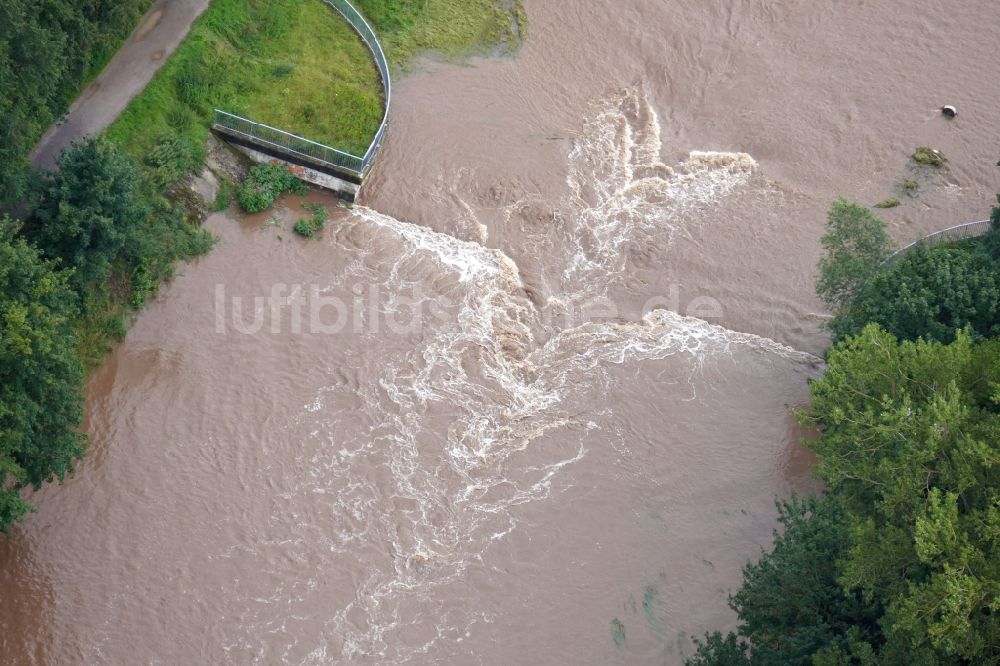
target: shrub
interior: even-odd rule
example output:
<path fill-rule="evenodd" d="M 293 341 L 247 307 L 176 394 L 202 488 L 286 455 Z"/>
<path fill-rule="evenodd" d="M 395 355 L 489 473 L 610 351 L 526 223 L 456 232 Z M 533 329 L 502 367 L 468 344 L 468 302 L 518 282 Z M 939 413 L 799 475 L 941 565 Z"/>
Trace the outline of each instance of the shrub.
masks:
<path fill-rule="evenodd" d="M 885 209 L 897 207 L 900 205 L 900 200 L 897 198 L 889 198 L 878 203 L 873 206 L 876 208 Z"/>
<path fill-rule="evenodd" d="M 147 154 L 144 161 L 145 166 L 144 175 L 148 181 L 155 189 L 159 190 L 179 180 L 196 168 L 200 161 L 200 157 L 193 148 L 176 134 L 172 133 L 161 137 L 156 144 Z"/>
<path fill-rule="evenodd" d="M 941 152 L 928 146 L 921 146 L 916 149 L 912 156 L 912 158 L 917 164 L 939 168 L 945 165 L 947 160 Z"/>
<path fill-rule="evenodd" d="M 876 273 L 880 264 L 889 254 L 891 243 L 882 221 L 863 206 L 840 199 L 833 204 L 828 216 L 826 234 L 820 239 L 825 252 L 819 263 L 819 275 L 816 288 L 819 296 L 835 311 L 840 310 L 851 300 L 863 284 Z"/>
<path fill-rule="evenodd" d="M 311 221 L 304 218 L 299 218 L 293 228 L 296 233 L 304 237 L 309 238 L 313 237 L 316 234 L 317 230 L 311 222 Z"/>
<path fill-rule="evenodd" d="M 75 142 L 60 157 L 58 171 L 46 175 L 41 187 L 41 203 L 33 213 L 25 230 L 26 234 L 48 257 L 62 260 L 64 266 L 74 268 L 73 284 L 80 290 L 92 283 L 105 280 L 110 274 L 113 261 L 148 213 L 138 191 L 139 171 L 135 162 L 113 145 L 101 139 L 88 139 Z"/>
<path fill-rule="evenodd" d="M 302 206 L 312 213 L 311 219 L 299 218 L 293 228 L 295 232 L 304 237 L 311 238 L 324 228 L 327 217 L 327 211 L 322 205 L 306 203 Z"/>
<path fill-rule="evenodd" d="M 243 209 L 249 213 L 256 213 L 268 209 L 280 195 L 289 192 L 299 194 L 304 194 L 306 190 L 306 184 L 286 169 L 276 164 L 265 164 L 252 167 L 249 175 L 240 186 L 238 194 L 238 199 Z"/>

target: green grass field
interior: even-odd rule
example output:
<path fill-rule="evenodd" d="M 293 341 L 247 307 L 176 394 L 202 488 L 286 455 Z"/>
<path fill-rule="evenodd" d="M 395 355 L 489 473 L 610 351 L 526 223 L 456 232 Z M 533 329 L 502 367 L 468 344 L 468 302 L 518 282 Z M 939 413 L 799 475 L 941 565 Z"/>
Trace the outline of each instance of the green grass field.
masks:
<path fill-rule="evenodd" d="M 214 0 L 186 39 L 146 89 L 129 106 L 121 118 L 107 130 L 107 136 L 141 160 L 165 134 L 179 134 L 198 153 L 206 138 L 215 107 L 348 151 L 363 154 L 376 131 L 382 115 L 382 93 L 379 77 L 367 49 L 349 25 L 321 0 Z"/>

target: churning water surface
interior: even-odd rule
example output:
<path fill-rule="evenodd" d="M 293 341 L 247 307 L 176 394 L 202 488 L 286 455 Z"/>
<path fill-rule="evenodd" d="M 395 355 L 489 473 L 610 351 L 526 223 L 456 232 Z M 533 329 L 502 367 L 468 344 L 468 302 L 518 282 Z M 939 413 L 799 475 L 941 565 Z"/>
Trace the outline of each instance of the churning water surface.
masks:
<path fill-rule="evenodd" d="M 920 195 L 885 215 L 898 240 L 983 215 L 996 189 L 999 71 L 987 47 L 1000 38 L 1000 6 L 986 0 L 944 3 L 675 0 L 529 2 L 530 35 L 517 58 L 454 65 L 426 62 L 398 86 L 391 134 L 361 206 L 334 214 L 321 241 L 303 242 L 288 227 L 302 211 L 295 196 L 274 216 L 217 215 L 207 222 L 222 240 L 209 256 L 181 270 L 90 383 L 87 427 L 94 445 L 73 479 L 34 495 L 40 510 L 0 546 L 0 654 L 6 662 L 53 663 L 679 663 L 693 635 L 734 626 L 726 594 L 740 583 L 740 566 L 770 542 L 775 498 L 812 485 L 791 410 L 807 398 L 806 380 L 821 370 L 823 312 L 811 289 L 825 209 L 838 194 L 869 203 L 888 197 L 903 178 L 921 179 Z M 911 173 L 905 155 L 921 144 L 933 144 L 952 159 L 944 173 Z M 935 112 L 945 102 L 960 107 L 953 123 Z M 308 198 L 335 207 L 325 194 Z"/>

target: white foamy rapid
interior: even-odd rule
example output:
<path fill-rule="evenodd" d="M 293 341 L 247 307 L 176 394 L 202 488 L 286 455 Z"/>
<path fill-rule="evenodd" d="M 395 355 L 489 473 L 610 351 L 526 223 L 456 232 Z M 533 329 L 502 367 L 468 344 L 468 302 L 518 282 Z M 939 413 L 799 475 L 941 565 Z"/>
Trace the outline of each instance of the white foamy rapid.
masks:
<path fill-rule="evenodd" d="M 600 101 L 593 116 L 586 121 L 569 155 L 569 168 L 566 181 L 571 193 L 560 201 L 543 203 L 529 196 L 506 210 L 506 224 L 518 224 L 519 218 L 530 217 L 540 204 L 552 212 L 554 223 L 536 231 L 546 239 L 537 244 L 563 256 L 542 278 L 554 306 L 569 310 L 584 306 L 588 300 L 603 296 L 632 260 L 655 249 L 669 249 L 678 233 L 690 233 L 694 228 L 712 220 L 712 211 L 729 195 L 746 187 L 758 166 L 751 156 L 741 153 L 692 151 L 686 160 L 674 168 L 661 162 L 661 129 L 656 112 L 638 90 L 627 89 Z"/>
<path fill-rule="evenodd" d="M 358 266 L 375 266 L 384 280 L 380 286 L 390 293 L 420 285 L 446 302 L 442 316 L 424 324 L 409 352 L 386 359 L 377 383 L 338 382 L 323 388 L 300 417 L 312 424 L 311 474 L 292 494 L 323 497 L 331 570 L 349 568 L 358 594 L 331 614 L 323 643 L 309 657 L 317 663 L 340 656 L 399 663 L 430 651 L 439 640 L 461 641 L 474 624 L 491 621 L 488 612 L 438 601 L 437 588 L 459 583 L 470 567 L 481 564 L 491 545 L 517 528 L 518 505 L 549 498 L 562 471 L 588 454 L 583 442 L 587 432 L 598 427 L 594 414 L 578 414 L 573 399 L 594 385 L 611 385 L 609 366 L 675 357 L 688 364 L 689 380 L 704 364 L 742 349 L 807 366 L 819 360 L 768 339 L 732 331 L 665 310 L 649 312 L 641 321 L 593 322 L 556 330 L 542 322 L 546 315 L 527 297 L 516 264 L 505 253 L 358 207 L 347 224 L 366 241 L 358 244 Z M 744 154 L 694 153 L 675 170 L 660 163 L 660 130 L 657 117 L 635 91 L 613 96 L 589 122 L 569 156 L 569 197 L 556 205 L 563 211 L 564 225 L 552 232 L 562 236 L 563 260 L 548 286 L 548 303 L 579 303 L 603 293 L 628 262 L 628 249 L 654 237 L 667 246 L 691 218 L 747 184 L 756 163 Z M 322 606 L 322 586 L 305 586 L 285 600 L 293 608 Z M 277 619 L 256 618 L 254 630 L 272 633 L 284 627 Z M 398 632 L 420 636 L 419 645 L 394 639 Z M 510 221 L 528 204 L 520 201 L 507 212 Z M 564 431 L 558 439 L 542 437 L 556 429 Z M 380 254 L 387 245 L 399 249 L 390 256 Z M 547 331 L 545 342 L 536 340 L 536 331 Z M 294 555 L 295 539 L 283 547 Z M 530 464 L 523 452 L 531 446 Z"/>

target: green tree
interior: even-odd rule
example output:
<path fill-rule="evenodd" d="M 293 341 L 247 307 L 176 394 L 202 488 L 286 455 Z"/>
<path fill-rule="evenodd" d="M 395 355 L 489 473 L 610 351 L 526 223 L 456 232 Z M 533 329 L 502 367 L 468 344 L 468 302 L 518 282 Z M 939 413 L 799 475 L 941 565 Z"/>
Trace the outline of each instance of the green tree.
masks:
<path fill-rule="evenodd" d="M 830 324 L 836 341 L 858 333 L 870 322 L 878 323 L 887 331 L 899 338 L 912 340 L 921 337 L 947 342 L 954 340 L 956 331 L 968 327 L 978 336 L 991 337 L 1000 334 L 1000 273 L 996 271 L 997 264 L 984 254 L 965 247 L 937 247 L 914 249 L 892 266 L 871 278 L 862 288 L 856 299 L 842 309 Z"/>
<path fill-rule="evenodd" d="M 973 345 L 970 335 L 962 332 L 950 346 L 922 340 L 901 342 L 872 324 L 858 336 L 831 350 L 827 372 L 810 386 L 811 407 L 805 418 L 823 432 L 810 446 L 818 455 L 820 474 L 851 515 L 850 550 L 840 564 L 842 586 L 886 607 L 881 623 L 886 642 L 880 651 L 881 663 L 932 664 L 993 663 L 1000 660 L 1000 364 L 1000 340 Z"/>
<path fill-rule="evenodd" d="M 0 205 L 20 201 L 27 188 L 26 157 L 48 126 L 62 114 L 83 84 L 101 68 L 133 29 L 143 13 L 151 4 L 151 0 L 4 0 L 0 5 Z"/>
<path fill-rule="evenodd" d="M 970 333 L 961 331 L 950 345 L 922 339 L 901 342 L 873 324 L 829 351 L 827 371 L 810 385 L 811 407 L 800 417 L 822 434 L 808 446 L 818 455 L 818 471 L 827 488 L 827 497 L 785 504 L 780 512 L 785 531 L 776 537 L 773 551 L 745 569 L 743 587 L 730 599 L 741 620 L 738 637 L 710 636 L 690 662 L 702 666 L 732 664 L 733 647 L 741 647 L 751 665 L 810 664 L 817 666 L 872 664 L 927 666 L 1000 663 L 1000 340 L 974 342 Z"/>
<path fill-rule="evenodd" d="M 67 284 L 65 272 L 57 269 L 54 263 L 42 260 L 37 251 L 16 235 L 16 227 L 6 219 L 0 222 L 0 531 L 5 531 L 31 508 L 20 496 L 20 489 L 29 484 L 37 487 L 55 477 L 61 481 L 84 450 L 84 437 L 77 431 L 82 419 L 82 395 L 83 373 L 80 362 L 74 351 L 71 327 L 73 295 Z"/>
<path fill-rule="evenodd" d="M 819 274 L 816 287 L 817 293 L 831 309 L 837 312 L 850 302 L 866 282 L 876 273 L 881 262 L 889 255 L 891 243 L 883 222 L 866 208 L 839 198 L 833 205 L 828 215 L 825 235 L 820 239 L 824 252 L 819 264 Z"/>
<path fill-rule="evenodd" d="M 984 254 L 994 261 L 1000 261 L 1000 205 L 992 208 L 990 219 L 990 229 L 984 236 L 982 240 L 982 247 Z M 1000 193 L 997 197 L 998 204 L 1000 204 Z"/>
<path fill-rule="evenodd" d="M 872 646 L 881 642 L 877 621 L 881 615 L 880 607 L 856 593 L 845 593 L 838 581 L 837 560 L 847 554 L 850 543 L 848 536 L 849 516 L 834 498 L 824 496 L 778 502 L 779 520 L 784 530 L 775 533 L 773 550 L 762 554 L 760 561 L 745 566 L 743 586 L 729 601 L 740 619 L 739 636 L 732 634 L 724 638 L 719 634 L 707 636 L 698 653 L 686 662 L 692 666 L 724 666 L 743 663 L 755 666 L 806 666 L 812 664 L 816 654 L 861 656 L 872 652 Z"/>
<path fill-rule="evenodd" d="M 135 162 L 112 144 L 101 139 L 87 139 L 76 142 L 60 156 L 58 170 L 49 174 L 44 180 L 40 203 L 33 213 L 25 232 L 47 257 L 62 259 L 64 266 L 74 269 L 74 284 L 80 290 L 93 283 L 106 280 L 110 274 L 113 262 L 148 214 L 138 191 L 139 171 Z"/>

